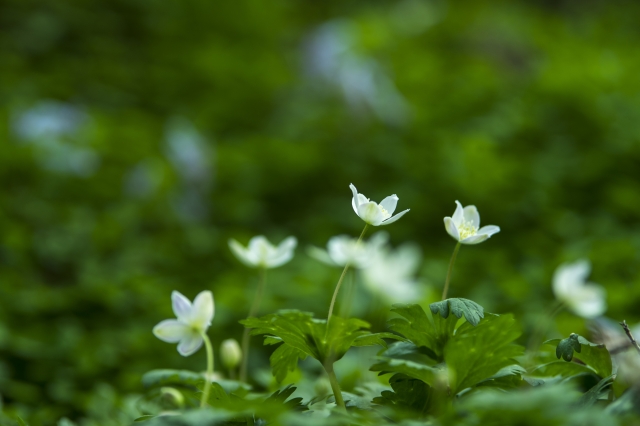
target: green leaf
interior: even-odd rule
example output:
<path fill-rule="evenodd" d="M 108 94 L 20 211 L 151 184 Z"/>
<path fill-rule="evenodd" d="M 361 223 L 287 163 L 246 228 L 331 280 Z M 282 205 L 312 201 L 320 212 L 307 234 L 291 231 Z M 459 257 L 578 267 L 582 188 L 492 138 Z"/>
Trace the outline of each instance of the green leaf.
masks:
<path fill-rule="evenodd" d="M 521 333 L 512 315 L 495 315 L 491 314 L 474 326 L 468 322 L 459 327 L 455 334 L 445 347 L 444 354 L 446 364 L 453 374 L 450 380 L 450 386 L 453 394 L 475 385 L 493 376 L 505 367 L 516 364 L 515 357 L 522 355 L 523 347 L 512 343 Z"/>
<path fill-rule="evenodd" d="M 558 347 L 562 346 L 561 350 L 556 349 L 556 357 L 559 353 L 567 362 L 566 356 L 570 350 L 580 353 L 576 356 L 572 351 L 570 359 L 574 362 L 579 362 L 584 364 L 591 368 L 596 374 L 602 378 L 609 377 L 612 373 L 612 362 L 611 357 L 605 345 L 592 343 L 583 337 L 578 335 L 573 334 L 567 339 L 553 339 L 545 342 L 545 344 L 556 345 Z M 580 350 L 575 349 L 575 340 L 579 344 Z M 571 343 L 566 343 L 570 339 L 574 341 Z"/>
<path fill-rule="evenodd" d="M 282 382 L 290 370 L 293 371 L 297 366 L 298 360 L 303 360 L 307 358 L 307 354 L 287 344 L 283 344 L 276 349 L 272 354 L 270 358 L 270 362 L 272 369 L 273 376 L 274 376 L 278 383 Z"/>
<path fill-rule="evenodd" d="M 431 311 L 434 315 L 438 314 L 444 319 L 448 318 L 450 312 L 454 314 L 459 320 L 463 315 L 467 321 L 474 326 L 477 326 L 482 318 L 484 318 L 484 310 L 482 306 L 468 299 L 460 298 L 453 298 L 433 303 L 429 306 Z"/>
<path fill-rule="evenodd" d="M 140 422 L 147 421 L 157 416 L 154 415 L 145 415 L 138 417 L 134 419 L 134 422 Z"/>
<path fill-rule="evenodd" d="M 633 386 L 628 389 L 618 398 L 605 409 L 605 412 L 613 415 L 620 416 L 634 413 L 632 414 L 640 415 L 640 387 L 636 386 Z"/>
<path fill-rule="evenodd" d="M 609 388 L 612 384 L 615 379 L 615 375 L 611 375 L 601 380 L 594 386 L 582 396 L 578 402 L 578 405 L 584 407 L 592 406 L 600 399 L 602 395 L 609 392 Z"/>
<path fill-rule="evenodd" d="M 153 370 L 148 372 L 143 375 L 142 380 L 143 386 L 147 388 L 157 386 L 175 385 L 194 386 L 201 384 L 204 380 L 204 375 L 187 370 L 157 369 L 159 370 Z"/>
<path fill-rule="evenodd" d="M 446 342 L 452 334 L 457 321 L 447 321 L 447 325 L 443 325 L 438 322 L 438 326 L 429 318 L 421 306 L 416 304 L 394 304 L 391 310 L 404 318 L 394 318 L 388 321 L 388 325 L 391 330 L 400 334 L 415 344 L 416 346 L 428 348 L 433 355 L 434 360 L 442 361 L 442 351 Z"/>
<path fill-rule="evenodd" d="M 595 371 L 591 368 L 585 365 L 571 362 L 559 361 L 554 361 L 539 366 L 534 369 L 532 373 L 533 376 L 548 377 L 552 377 L 559 376 L 565 378 L 587 374 L 594 375 Z"/>
<path fill-rule="evenodd" d="M 373 399 L 373 402 L 380 405 L 391 406 L 402 409 L 417 412 L 422 411 L 432 392 L 432 388 L 422 381 L 415 379 L 403 374 L 396 374 L 390 378 L 389 383 L 394 391 L 383 391 L 380 396 Z"/>
<path fill-rule="evenodd" d="M 388 349 L 379 354 L 378 358 L 379 362 L 373 365 L 370 369 L 372 371 L 378 371 L 380 375 L 392 373 L 401 373 L 412 378 L 418 379 L 430 385 L 432 385 L 437 375 L 443 372 L 442 365 L 437 367 L 435 361 L 429 356 L 427 351 L 422 347 L 418 347 L 410 342 L 398 342 L 389 346 Z"/>
<path fill-rule="evenodd" d="M 561 340 L 558 344 L 556 348 L 556 356 L 559 360 L 561 357 L 568 362 L 572 360 L 574 351 L 580 353 L 581 351 L 581 346 L 578 340 L 578 334 L 572 333 L 568 338 Z"/>

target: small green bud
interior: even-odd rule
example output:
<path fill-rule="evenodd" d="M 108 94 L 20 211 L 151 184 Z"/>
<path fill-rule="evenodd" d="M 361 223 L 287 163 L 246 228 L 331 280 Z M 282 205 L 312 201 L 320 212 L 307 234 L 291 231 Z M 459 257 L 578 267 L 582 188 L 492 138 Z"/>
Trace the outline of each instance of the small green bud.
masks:
<path fill-rule="evenodd" d="M 185 401 L 184 397 L 180 391 L 172 387 L 161 387 L 160 391 L 161 393 L 161 398 L 165 406 L 173 408 L 183 408 Z"/>
<path fill-rule="evenodd" d="M 238 343 L 235 339 L 227 339 L 222 342 L 220 352 L 221 361 L 224 366 L 228 369 L 233 369 L 239 365 L 242 359 L 242 352 L 240 347 Z"/>

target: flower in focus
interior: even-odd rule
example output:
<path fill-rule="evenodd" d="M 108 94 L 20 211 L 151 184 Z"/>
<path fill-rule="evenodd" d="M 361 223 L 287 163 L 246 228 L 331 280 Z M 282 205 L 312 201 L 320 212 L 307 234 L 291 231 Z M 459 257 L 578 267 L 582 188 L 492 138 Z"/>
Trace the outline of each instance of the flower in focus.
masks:
<path fill-rule="evenodd" d="M 172 303 L 173 311 L 177 318 L 164 320 L 157 324 L 153 329 L 154 335 L 161 340 L 170 343 L 179 343 L 177 348 L 179 353 L 184 356 L 188 356 L 196 352 L 203 345 L 203 335 L 207 330 L 214 316 L 214 299 L 211 291 L 203 291 L 198 294 L 194 300 L 193 304 L 183 295 L 177 291 L 172 291 Z"/>
<path fill-rule="evenodd" d="M 421 292 L 414 277 L 417 271 L 421 257 L 420 249 L 413 245 L 405 244 L 394 250 L 386 246 L 377 250 L 371 263 L 368 267 L 362 270 L 362 274 L 365 286 L 374 292 L 380 294 L 393 303 L 415 303 L 421 296 Z"/>
<path fill-rule="evenodd" d="M 373 261 L 376 251 L 386 242 L 388 237 L 386 233 L 376 233 L 367 241 L 362 241 L 358 242 L 358 239 L 345 235 L 334 236 L 328 242 L 326 251 L 317 247 L 308 247 L 308 254 L 318 260 L 331 266 L 344 266 L 349 265 L 356 268 L 365 268 Z"/>
<path fill-rule="evenodd" d="M 585 318 L 593 318 L 601 315 L 606 311 L 605 292 L 601 286 L 586 281 L 591 269 L 589 261 L 584 259 L 571 263 L 566 263 L 559 266 L 556 270 L 553 277 L 553 290 L 557 299 L 562 302 L 571 310 L 576 314 Z"/>
<path fill-rule="evenodd" d="M 360 218 L 368 224 L 374 226 L 387 225 L 396 221 L 410 210 L 408 209 L 403 211 L 393 216 L 392 215 L 396 208 L 397 203 L 399 199 L 395 194 L 387 197 L 378 204 L 368 199 L 362 194 L 358 193 L 356 188 L 353 184 L 349 184 L 353 194 L 352 203 L 353 209 Z"/>
<path fill-rule="evenodd" d="M 227 369 L 233 369 L 239 365 L 242 359 L 242 351 L 238 342 L 234 339 L 227 339 L 222 342 L 220 351 L 220 355 L 222 363 Z"/>
<path fill-rule="evenodd" d="M 453 238 L 463 244 L 476 244 L 481 243 L 500 231 L 499 227 L 494 225 L 490 225 L 480 228 L 480 217 L 476 207 L 473 205 L 467 206 L 463 208 L 459 201 L 456 200 L 457 207 L 452 217 L 445 217 L 444 222 L 446 230 Z"/>
<path fill-rule="evenodd" d="M 249 267 L 272 268 L 278 267 L 286 263 L 292 259 L 294 250 L 297 244 L 296 238 L 291 236 L 283 240 L 278 247 L 273 246 L 264 236 L 260 235 L 252 238 L 246 248 L 234 239 L 229 239 L 229 246 L 234 255 L 243 263 Z"/>

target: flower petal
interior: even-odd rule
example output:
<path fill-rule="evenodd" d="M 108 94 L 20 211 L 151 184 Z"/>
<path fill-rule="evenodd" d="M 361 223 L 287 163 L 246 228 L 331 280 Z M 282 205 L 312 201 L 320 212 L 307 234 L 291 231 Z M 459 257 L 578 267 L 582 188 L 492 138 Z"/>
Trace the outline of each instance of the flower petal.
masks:
<path fill-rule="evenodd" d="M 283 240 L 272 255 L 266 260 L 266 267 L 273 268 L 280 266 L 289 261 L 293 257 L 294 251 L 297 245 L 297 240 L 294 236 L 290 236 Z"/>
<path fill-rule="evenodd" d="M 189 324 L 204 332 L 210 325 L 215 313 L 214 299 L 211 291 L 206 290 L 199 293 L 194 300 L 193 304 L 191 322 Z"/>
<path fill-rule="evenodd" d="M 312 257 L 321 262 L 331 266 L 339 266 L 334 262 L 326 251 L 320 248 L 313 246 L 307 247 L 307 254 Z"/>
<path fill-rule="evenodd" d="M 170 343 L 176 343 L 183 339 L 184 336 L 189 333 L 189 327 L 184 323 L 178 320 L 168 319 L 169 320 L 164 320 L 157 324 L 153 329 L 153 334 L 158 338 L 163 341 Z"/>
<path fill-rule="evenodd" d="M 481 234 L 486 235 L 489 237 L 499 232 L 500 232 L 500 228 L 498 226 L 492 225 L 488 225 L 479 229 L 477 233 L 479 235 Z"/>
<path fill-rule="evenodd" d="M 471 223 L 474 227 L 478 228 L 480 225 L 480 217 L 477 209 L 475 205 L 470 205 L 463 208 L 463 217 L 465 221 Z"/>
<path fill-rule="evenodd" d="M 455 202 L 457 206 L 451 218 L 452 218 L 453 222 L 456 226 L 457 227 L 461 225 L 463 218 L 463 209 L 461 204 L 457 199 Z"/>
<path fill-rule="evenodd" d="M 555 270 L 552 282 L 552 286 L 555 296 L 560 300 L 568 301 L 573 299 L 573 295 L 575 291 L 579 291 L 580 287 L 585 283 L 591 268 L 589 261 L 585 259 L 570 263 L 563 263 Z"/>
<path fill-rule="evenodd" d="M 465 244 L 471 245 L 478 244 L 488 239 L 489 237 L 488 235 L 484 234 L 476 234 L 476 235 L 468 237 L 460 241 L 460 243 Z"/>
<path fill-rule="evenodd" d="M 352 206 L 355 212 L 355 213 L 359 215 L 358 210 L 359 202 L 358 193 L 356 188 L 353 184 L 349 184 L 351 185 L 349 186 L 352 191 L 353 196 L 352 199 Z"/>
<path fill-rule="evenodd" d="M 396 194 L 387 197 L 380 202 L 380 206 L 382 206 L 389 214 L 391 216 L 395 210 L 399 199 Z"/>
<path fill-rule="evenodd" d="M 190 301 L 183 295 L 177 291 L 173 291 L 171 296 L 172 300 L 172 305 L 173 311 L 177 318 L 182 321 L 187 323 L 191 315 L 192 309 L 192 305 Z"/>
<path fill-rule="evenodd" d="M 594 318 L 601 315 L 606 311 L 605 292 L 601 286 L 594 284 L 586 284 L 572 295 L 573 300 L 570 306 L 575 313 L 580 316 L 586 318 Z"/>
<path fill-rule="evenodd" d="M 409 209 L 407 209 L 382 222 L 381 225 L 388 225 L 398 220 L 399 219 L 408 212 L 411 210 Z"/>
<path fill-rule="evenodd" d="M 448 234 L 454 238 L 455 240 L 460 241 L 460 237 L 459 232 L 456 225 L 451 217 L 445 217 L 444 220 L 445 228 Z"/>
<path fill-rule="evenodd" d="M 248 250 L 244 247 L 237 241 L 234 239 L 230 239 L 228 242 L 230 248 L 232 252 L 236 257 L 240 261 L 247 266 L 251 267 L 255 267 L 256 265 L 255 259 L 248 254 Z"/>
<path fill-rule="evenodd" d="M 194 353 L 202 346 L 203 342 L 202 336 L 193 332 L 186 335 L 180 342 L 177 348 L 179 353 L 183 356 L 188 356 Z"/>
<path fill-rule="evenodd" d="M 378 226 L 383 221 L 384 217 L 383 213 L 375 202 L 367 202 L 359 205 L 358 208 L 358 213 L 359 217 L 369 224 L 374 226 Z"/>

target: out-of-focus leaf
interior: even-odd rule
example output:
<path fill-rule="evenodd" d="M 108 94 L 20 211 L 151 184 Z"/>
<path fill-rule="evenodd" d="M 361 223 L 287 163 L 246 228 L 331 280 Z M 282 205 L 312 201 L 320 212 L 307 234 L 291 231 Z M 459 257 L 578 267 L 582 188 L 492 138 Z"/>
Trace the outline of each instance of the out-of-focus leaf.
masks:
<path fill-rule="evenodd" d="M 562 349 L 555 351 L 559 359 L 561 355 L 566 361 L 565 355 L 567 355 L 576 348 L 576 340 L 581 349 L 576 351 L 579 355 L 572 354 L 571 360 L 574 358 L 588 366 L 598 375 L 602 378 L 612 375 L 612 362 L 611 357 L 605 345 L 592 343 L 581 336 L 573 334 L 571 336 L 578 336 L 562 340 L 558 339 L 553 339 L 545 342 L 545 344 L 560 346 L 562 343 Z"/>
<path fill-rule="evenodd" d="M 610 391 L 608 388 L 610 387 L 615 379 L 615 375 L 611 375 L 601 380 L 581 397 L 578 402 L 579 406 L 587 407 L 593 405 L 600 399 L 602 395 Z"/>

